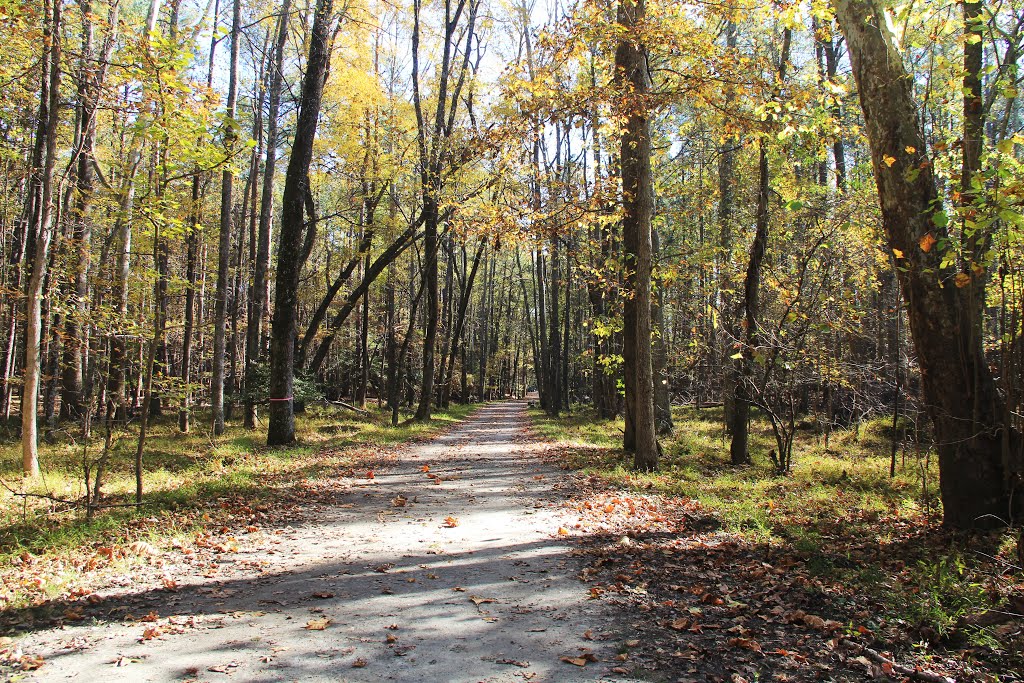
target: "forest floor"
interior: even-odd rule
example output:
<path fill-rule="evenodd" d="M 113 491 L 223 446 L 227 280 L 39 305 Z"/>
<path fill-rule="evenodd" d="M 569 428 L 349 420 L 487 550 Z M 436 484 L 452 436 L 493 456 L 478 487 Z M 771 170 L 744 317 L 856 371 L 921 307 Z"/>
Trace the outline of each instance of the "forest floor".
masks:
<path fill-rule="evenodd" d="M 619 424 L 581 413 L 554 419 L 513 402 L 487 405 L 428 441 L 429 431 L 395 433 L 387 444 L 338 446 L 337 433 L 358 429 L 327 416 L 306 420 L 304 437 L 326 433 L 322 444 L 307 446 L 298 468 L 266 451 L 247 466 L 239 444 L 222 464 L 233 485 L 214 492 L 202 514 L 171 535 L 154 530 L 182 514 L 171 507 L 143 522 L 150 535 L 85 543 L 84 564 L 60 553 L 71 574 L 49 591 L 29 584 L 47 553 L 8 554 L 4 583 L 21 582 L 0 609 L 0 650 L 7 661 L 6 675 L 27 680 L 240 681 L 317 680 L 346 681 L 726 681 L 1021 680 L 1022 620 L 1001 615 L 1024 593 L 1020 570 L 1009 563 L 1009 535 L 949 537 L 935 526 L 933 464 L 913 460 L 890 482 L 875 433 L 836 434 L 829 449 L 804 436 L 794 473 L 776 477 L 764 465 L 737 471 L 726 466 L 715 414 L 684 411 L 658 474 L 634 475 L 617 446 Z M 49 538 L 72 549 L 81 535 Z M 756 428 L 753 448 L 767 446 L 765 430 Z M 255 469 L 254 480 L 236 480 L 243 465 Z"/>
<path fill-rule="evenodd" d="M 675 433 L 661 440 L 665 452 L 658 473 L 632 473 L 628 455 L 621 450 L 622 421 L 599 420 L 590 410 L 555 418 L 533 411 L 535 430 L 554 444 L 578 481 L 570 504 L 583 518 L 570 530 L 590 564 L 582 573 L 592 592 L 626 612 L 646 614 L 633 637 L 640 645 L 629 653 L 634 670 L 673 671 L 679 681 L 832 680 L 1024 681 L 1024 574 L 1014 531 L 957 535 L 945 531 L 938 525 L 936 465 L 925 449 L 906 445 L 897 459 L 896 477 L 889 477 L 891 433 L 881 421 L 833 433 L 830 440 L 808 430 L 799 435 L 793 472 L 779 477 L 765 455 L 774 445 L 769 426 L 759 419 L 752 422 L 751 447 L 755 465 L 744 468 L 731 467 L 719 409 L 679 409 Z"/>

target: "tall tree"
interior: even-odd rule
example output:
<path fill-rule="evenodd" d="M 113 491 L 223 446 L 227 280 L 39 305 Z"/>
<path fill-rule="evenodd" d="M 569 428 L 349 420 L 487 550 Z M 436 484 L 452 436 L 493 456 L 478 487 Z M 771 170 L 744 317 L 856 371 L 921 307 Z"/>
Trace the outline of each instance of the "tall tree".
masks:
<path fill-rule="evenodd" d="M 620 142 L 620 153 L 623 211 L 622 226 L 625 255 L 627 295 L 624 312 L 624 345 L 623 352 L 626 395 L 627 430 L 625 446 L 634 451 L 634 468 L 641 470 L 652 470 L 658 467 L 659 451 L 656 434 L 653 390 L 651 305 L 653 182 L 651 163 L 650 104 L 651 83 L 646 49 L 638 29 L 645 20 L 646 0 L 619 0 L 617 20 L 623 31 L 615 55 L 615 79 L 621 93 L 625 123 Z"/>
<path fill-rule="evenodd" d="M 25 359 L 21 407 L 22 427 L 22 465 L 25 476 L 39 475 L 37 430 L 37 410 L 40 376 L 40 349 L 42 333 L 42 301 L 51 240 L 54 208 L 54 173 L 57 155 L 57 140 L 60 112 L 60 98 L 62 43 L 62 0 L 44 1 L 44 36 L 41 59 L 41 82 L 36 140 L 32 158 L 32 174 L 27 212 L 29 219 L 29 252 L 27 260 L 30 270 L 26 291 Z"/>
<path fill-rule="evenodd" d="M 314 226 L 307 226 L 304 220 L 304 207 L 310 191 L 308 176 L 330 58 L 331 25 L 333 21 L 333 0 L 318 0 L 309 41 L 309 51 L 300 96 L 294 139 L 286 175 L 282 204 L 280 241 L 278 246 L 274 312 L 272 322 L 270 356 L 270 396 L 268 446 L 295 442 L 294 401 L 293 397 L 295 340 L 297 332 L 299 277 L 308 253 L 305 243 L 308 232 Z"/>
<path fill-rule="evenodd" d="M 226 368 L 227 319 L 230 278 L 230 250 L 231 240 L 234 172 L 232 165 L 235 144 L 237 137 L 236 107 L 238 86 L 238 68 L 241 16 L 241 0 L 233 0 L 228 94 L 227 98 L 224 131 L 224 145 L 228 158 L 222 173 L 222 180 L 214 327 L 214 348 L 213 352 L 211 398 L 213 433 L 220 436 L 225 430 L 225 412 L 224 403 Z"/>
<path fill-rule="evenodd" d="M 261 337 L 267 289 L 267 272 L 269 267 L 271 228 L 273 208 L 274 181 L 276 169 L 281 94 L 283 83 L 283 68 L 285 44 L 288 36 L 288 21 L 292 0 L 282 0 L 278 29 L 270 73 L 270 84 L 268 90 L 269 107 L 268 111 L 266 151 L 257 236 L 256 257 L 253 267 L 253 280 L 249 303 L 246 349 L 246 390 L 244 421 L 246 428 L 254 429 L 256 422 L 256 403 L 252 388 L 255 382 L 256 370 L 262 355 Z"/>
<path fill-rule="evenodd" d="M 430 418 L 434 399 L 435 352 L 440 312 L 438 273 L 438 239 L 441 220 L 441 204 L 446 174 L 452 161 L 451 139 L 454 131 L 463 89 L 469 72 L 479 0 L 443 0 L 442 51 L 441 63 L 437 66 L 438 81 L 434 95 L 435 107 L 431 117 L 425 110 L 427 103 L 421 87 L 420 60 L 421 56 L 422 0 L 414 0 L 414 17 L 412 41 L 413 61 L 412 67 L 413 95 L 417 124 L 417 143 L 419 151 L 421 198 L 424 233 L 424 262 L 423 277 L 426 294 L 426 328 L 424 333 L 423 372 L 420 399 L 415 418 L 422 420 Z M 463 26 L 463 15 L 468 9 L 468 15 Z M 462 38 L 461 58 L 459 52 Z"/>
<path fill-rule="evenodd" d="M 1005 412 L 985 357 L 979 328 L 983 314 L 969 284 L 971 274 L 957 272 L 956 259 L 946 260 L 939 245 L 949 240 L 949 228 L 912 93 L 912 82 L 886 23 L 885 10 L 874 0 L 836 0 L 836 14 L 847 43 L 865 122 L 885 233 L 900 265 L 897 272 L 906 302 L 909 324 L 921 368 L 923 391 L 937 436 L 944 524 L 955 527 L 989 526 L 1004 523 L 1020 510 L 1022 497 L 1013 493 L 1019 485 L 1021 436 L 1005 420 Z M 1010 447 L 1004 452 L 1004 435 Z"/>

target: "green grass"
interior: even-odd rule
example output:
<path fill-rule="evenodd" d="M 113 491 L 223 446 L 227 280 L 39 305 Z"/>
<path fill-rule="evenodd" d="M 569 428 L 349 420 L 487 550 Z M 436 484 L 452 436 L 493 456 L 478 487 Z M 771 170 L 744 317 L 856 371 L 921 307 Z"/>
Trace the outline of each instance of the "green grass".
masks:
<path fill-rule="evenodd" d="M 474 407 L 457 405 L 446 411 L 437 411 L 430 422 L 406 422 L 392 428 L 389 414 L 373 408 L 367 416 L 332 408 L 311 408 L 297 419 L 297 445 L 271 448 L 264 446 L 265 428 L 250 433 L 237 421 L 229 421 L 225 435 L 212 439 L 202 415 L 198 415 L 193 433 L 179 434 L 175 414 L 154 421 L 144 456 L 144 504 L 137 508 L 128 504 L 134 501 L 135 485 L 133 464 L 138 431 L 134 424 L 116 435 L 104 481 L 102 503 L 110 505 L 89 519 L 82 508 L 85 493 L 83 459 L 95 460 L 102 447 L 102 433 L 98 430 L 86 448 L 68 438 L 40 444 L 41 477 L 35 481 L 20 477 L 20 443 L 9 437 L 0 442 L 0 576 L 6 577 L 0 593 L 0 607 L 15 607 L 60 593 L 74 580 L 71 558 L 99 547 L 117 547 L 142 539 L 158 546 L 187 537 L 229 515 L 232 508 L 261 506 L 265 510 L 300 487 L 342 475 L 351 469 L 373 468 L 389 447 L 431 435 L 462 420 Z M 46 585 L 40 590 L 17 590 L 15 579 L 22 575 L 25 563 L 46 567 Z"/>
<path fill-rule="evenodd" d="M 622 420 L 597 420 L 587 411 L 553 419 L 536 409 L 533 413 L 535 428 L 545 437 L 568 446 L 572 466 L 606 477 L 617 484 L 694 498 L 716 511 L 727 529 L 745 534 L 758 541 L 783 540 L 793 533 L 793 522 L 805 526 L 815 519 L 858 511 L 865 520 L 896 513 L 914 517 L 934 508 L 938 490 L 937 468 L 931 463 L 923 488 L 919 469 L 913 457 L 894 479 L 888 477 L 889 458 L 879 455 L 889 447 L 880 424 L 863 425 L 858 436 L 852 430 L 833 433 L 827 450 L 822 437 L 804 433 L 797 437 L 793 470 L 788 476 L 777 476 L 766 454 L 775 445 L 768 424 L 755 420 L 751 427 L 750 446 L 754 465 L 737 469 L 730 464 L 727 439 L 723 431 L 721 409 L 676 409 L 674 435 L 661 440 L 664 453 L 658 473 L 643 474 L 630 471 L 631 457 L 621 450 Z"/>
<path fill-rule="evenodd" d="M 791 550 L 813 575 L 877 597 L 893 607 L 894 615 L 912 625 L 928 625 L 944 636 L 960 616 L 987 608 L 1013 587 L 1011 580 L 996 578 L 1000 571 L 979 546 L 991 548 L 990 554 L 1009 561 L 1013 546 L 1009 534 L 967 541 L 939 533 L 938 474 L 936 458 L 910 445 L 905 462 L 901 451 L 895 478 L 889 478 L 890 426 L 888 419 L 862 424 L 859 429 L 833 432 L 827 449 L 823 437 L 807 431 L 797 434 L 792 473 L 779 477 L 766 454 L 776 445 L 765 420 L 752 421 L 750 447 L 754 465 L 742 469 L 731 466 L 721 409 L 676 409 L 674 434 L 661 440 L 664 452 L 659 472 L 633 473 L 630 456 L 621 450 L 622 420 L 599 420 L 588 410 L 553 419 L 537 409 L 531 413 L 536 431 L 563 446 L 571 467 L 601 478 L 614 487 L 692 498 L 716 515 L 724 528 L 749 542 L 771 544 Z M 978 632 L 976 642 L 986 636 Z"/>

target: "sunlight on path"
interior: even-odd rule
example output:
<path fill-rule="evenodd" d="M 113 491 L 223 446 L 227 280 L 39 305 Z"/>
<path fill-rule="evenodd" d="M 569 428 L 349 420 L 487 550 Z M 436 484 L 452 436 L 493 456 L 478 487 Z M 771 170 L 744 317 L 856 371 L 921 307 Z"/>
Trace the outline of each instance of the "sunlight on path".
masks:
<path fill-rule="evenodd" d="M 260 560 L 268 563 L 260 574 L 228 580 L 185 579 L 177 592 L 154 591 L 134 598 L 151 605 L 161 624 L 157 635 L 144 640 L 146 624 L 123 624 L 124 612 L 112 608 L 109 622 L 40 632 L 24 639 L 25 647 L 43 656 L 48 664 L 30 680 L 235 681 L 588 681 L 611 677 L 618 631 L 606 605 L 588 599 L 586 587 L 576 579 L 580 566 L 558 534 L 558 526 L 569 524 L 552 488 L 562 474 L 543 454 L 544 444 L 530 436 L 523 402 L 486 405 L 452 432 L 404 452 L 398 464 L 339 493 L 336 505 L 314 513 L 304 524 L 279 531 L 265 549 L 239 553 L 233 561 Z M 582 656 L 590 659 L 583 668 L 561 660 Z"/>

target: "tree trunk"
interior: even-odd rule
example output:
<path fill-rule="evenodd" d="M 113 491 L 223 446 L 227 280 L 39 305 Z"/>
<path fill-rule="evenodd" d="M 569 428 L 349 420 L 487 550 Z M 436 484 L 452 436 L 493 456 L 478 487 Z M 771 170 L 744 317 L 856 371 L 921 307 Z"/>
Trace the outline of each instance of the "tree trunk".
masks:
<path fill-rule="evenodd" d="M 872 0 L 836 0 L 837 19 L 845 34 L 862 107 L 888 245 L 899 258 L 898 276 L 905 297 L 911 334 L 918 354 L 925 400 L 936 430 L 944 524 L 954 527 L 994 526 L 1007 523 L 1021 509 L 1021 495 L 1012 495 L 1020 482 L 1020 434 L 1006 424 L 1003 406 L 984 356 L 980 326 L 982 317 L 970 287 L 958 287 L 956 267 L 944 262 L 943 248 L 932 246 L 935 239 L 940 246 L 948 236 L 947 222 L 911 90 L 911 82 L 886 26 L 884 11 Z M 1003 430 L 1009 430 L 1010 452 L 1003 458 Z"/>
<path fill-rule="evenodd" d="M 651 291 L 653 184 L 648 94 L 651 88 L 645 45 L 636 41 L 636 27 L 643 24 L 645 17 L 645 0 L 620 0 L 616 19 L 624 32 L 615 54 L 616 81 L 622 92 L 625 122 L 620 151 L 623 200 L 623 241 L 627 271 L 626 282 L 627 294 L 624 313 L 624 345 L 623 349 L 627 412 L 633 433 L 634 467 L 645 472 L 658 467 L 659 448 L 656 438 L 654 415 L 650 295 Z"/>
<path fill-rule="evenodd" d="M 62 0 L 53 0 L 52 4 L 44 3 L 44 33 L 42 63 L 42 78 L 36 148 L 33 161 L 41 160 L 41 166 L 34 165 L 30 199 L 35 205 L 30 211 L 31 258 L 27 259 L 31 270 L 26 289 L 25 361 L 21 408 L 22 426 L 22 466 L 25 475 L 36 477 L 39 473 L 37 442 L 37 410 L 40 376 L 40 352 L 42 329 L 42 302 L 52 229 L 53 208 L 53 179 L 57 153 L 57 136 L 59 120 L 62 42 Z"/>
<path fill-rule="evenodd" d="M 758 337 L 757 330 L 759 311 L 761 268 L 766 253 L 769 222 L 768 218 L 769 174 L 766 145 L 763 137 L 759 140 L 758 189 L 754 239 L 751 248 L 744 284 L 743 304 L 745 335 L 739 363 L 740 370 L 735 387 L 730 428 L 731 436 L 730 453 L 732 465 L 748 465 L 751 461 L 748 444 L 754 353 Z"/>
<path fill-rule="evenodd" d="M 253 283 L 251 292 L 246 344 L 246 362 L 247 388 L 255 384 L 255 373 L 262 356 L 262 332 L 270 254 L 270 245 L 274 187 L 277 153 L 281 93 L 283 82 L 283 56 L 288 33 L 288 22 L 291 0 L 283 0 L 273 61 L 271 68 L 270 85 L 268 94 L 269 104 L 266 143 L 267 148 L 261 195 L 255 263 L 253 265 Z M 247 428 L 254 429 L 257 415 L 256 404 L 251 391 L 247 391 L 244 420 Z"/>
<path fill-rule="evenodd" d="M 668 369 L 668 348 L 664 318 L 665 287 L 660 278 L 655 278 L 656 291 L 652 303 L 652 321 L 655 335 L 652 361 L 654 377 L 654 395 L 656 426 L 658 435 L 670 435 L 673 430 L 673 420 L 671 410 L 671 398 Z M 655 258 L 659 258 L 660 246 L 657 231 L 652 231 L 652 245 Z"/>
<path fill-rule="evenodd" d="M 293 393 L 295 339 L 297 331 L 299 277 L 307 254 L 303 248 L 306 226 L 303 219 L 305 198 L 309 191 L 308 176 L 330 54 L 329 36 L 334 0 L 318 0 L 310 40 L 309 55 L 302 85 L 293 146 L 286 175 L 282 206 L 280 243 L 278 250 L 274 316 L 272 324 L 270 366 L 270 397 L 268 445 L 288 444 L 295 441 L 295 429 Z"/>
<path fill-rule="evenodd" d="M 223 170 L 222 182 L 218 251 L 218 264 L 215 300 L 214 341 L 211 390 L 211 406 L 214 436 L 222 434 L 225 428 L 224 398 L 226 374 L 227 315 L 230 280 L 230 256 L 234 173 L 229 163 Z M 224 137 L 224 146 L 227 154 L 233 155 L 237 136 L 235 130 L 240 32 L 241 0 L 234 0 L 232 13 L 231 44 L 228 96 L 226 106 L 227 122 Z"/>

